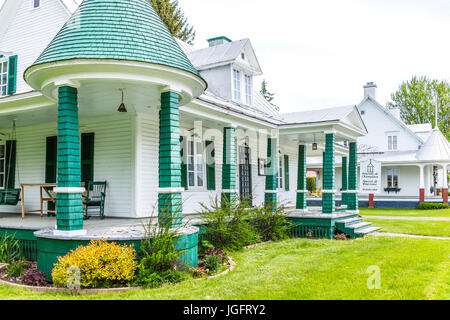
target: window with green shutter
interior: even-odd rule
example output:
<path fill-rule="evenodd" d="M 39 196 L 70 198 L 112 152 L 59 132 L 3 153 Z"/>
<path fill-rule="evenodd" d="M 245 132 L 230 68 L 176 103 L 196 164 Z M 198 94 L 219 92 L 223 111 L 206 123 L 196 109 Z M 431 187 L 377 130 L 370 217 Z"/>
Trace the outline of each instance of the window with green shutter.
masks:
<path fill-rule="evenodd" d="M 214 142 L 212 141 L 207 141 L 205 142 L 206 148 L 206 163 L 207 185 L 207 190 L 216 190 L 215 173 L 215 151 Z"/>
<path fill-rule="evenodd" d="M 284 166 L 285 184 L 285 191 L 289 191 L 289 157 L 288 155 L 284 155 Z"/>
<path fill-rule="evenodd" d="M 15 56 L 11 56 L 9 57 L 8 70 L 8 95 L 13 95 L 16 91 L 17 71 L 17 61 L 18 57 L 16 54 Z"/>
<path fill-rule="evenodd" d="M 85 183 L 85 186 L 87 186 L 89 181 L 94 181 L 94 147 L 95 133 L 83 133 L 81 136 L 81 181 Z"/>

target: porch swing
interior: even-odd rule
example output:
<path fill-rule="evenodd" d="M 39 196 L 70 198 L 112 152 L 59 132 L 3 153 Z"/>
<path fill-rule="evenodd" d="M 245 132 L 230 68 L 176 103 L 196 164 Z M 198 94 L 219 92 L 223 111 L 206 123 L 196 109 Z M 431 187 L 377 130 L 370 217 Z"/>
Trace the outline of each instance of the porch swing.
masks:
<path fill-rule="evenodd" d="M 4 173 L 6 174 L 5 189 L 0 191 L 0 206 L 4 205 L 13 206 L 17 205 L 21 199 L 20 200 L 21 189 L 9 188 L 10 177 L 11 173 L 12 163 L 13 146 L 16 140 L 16 127 L 15 120 L 13 120 L 13 124 L 11 138 L 11 143 L 9 148 L 8 161 L 7 171 Z M 8 148 L 8 144 L 5 144 L 5 155 L 7 154 Z M 20 184 L 20 178 L 18 173 L 19 186 Z M 13 174 L 15 174 L 15 170 L 14 170 Z M 15 164 L 14 167 L 15 168 Z"/>

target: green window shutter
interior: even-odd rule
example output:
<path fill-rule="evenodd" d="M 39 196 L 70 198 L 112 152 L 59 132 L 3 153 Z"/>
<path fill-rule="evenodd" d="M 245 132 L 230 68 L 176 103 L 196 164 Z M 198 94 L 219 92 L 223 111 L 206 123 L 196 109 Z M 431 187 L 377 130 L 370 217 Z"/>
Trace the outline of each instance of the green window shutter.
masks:
<path fill-rule="evenodd" d="M 53 136 L 51 137 L 47 137 L 46 142 L 46 153 L 45 174 L 45 183 L 56 183 L 57 181 L 57 136 Z"/>
<path fill-rule="evenodd" d="M 284 155 L 284 164 L 285 186 L 285 191 L 289 191 L 289 157 L 288 155 Z"/>
<path fill-rule="evenodd" d="M 186 137 L 180 137 L 180 142 L 181 146 L 180 150 L 181 164 L 181 183 L 182 187 L 186 190 L 188 189 L 187 174 L 187 166 L 186 155 L 184 154 L 184 150 L 186 150 Z"/>
<path fill-rule="evenodd" d="M 9 57 L 8 70 L 8 95 L 13 95 L 16 91 L 17 70 L 17 61 L 18 57 L 16 54 L 15 56 L 11 56 Z"/>
<path fill-rule="evenodd" d="M 14 189 L 15 187 L 15 179 L 16 157 L 16 141 L 12 140 L 8 140 L 7 142 L 6 140 L 5 169 L 5 184 L 7 189 Z"/>
<path fill-rule="evenodd" d="M 207 182 L 207 190 L 216 190 L 215 173 L 215 151 L 214 142 L 212 141 L 206 141 L 206 158 L 207 162 L 206 166 Z"/>
<path fill-rule="evenodd" d="M 94 181 L 94 147 L 95 133 L 83 133 L 81 136 L 81 181 L 86 183 L 86 188 L 88 181 Z"/>

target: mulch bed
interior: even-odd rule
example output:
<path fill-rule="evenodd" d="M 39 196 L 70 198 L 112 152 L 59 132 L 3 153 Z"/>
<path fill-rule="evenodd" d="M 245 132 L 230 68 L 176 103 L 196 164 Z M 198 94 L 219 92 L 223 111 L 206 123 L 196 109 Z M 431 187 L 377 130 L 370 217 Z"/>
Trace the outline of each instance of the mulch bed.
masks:
<path fill-rule="evenodd" d="M 0 280 L 10 283 L 11 283 L 19 285 L 23 285 L 22 281 L 22 277 L 10 277 L 7 270 L 6 266 L 7 266 L 5 263 L 4 265 L 0 265 Z M 26 274 L 29 270 L 38 270 L 37 267 L 37 262 L 33 262 L 27 261 L 26 260 L 24 269 L 22 274 Z M 44 287 L 52 287 L 51 283 L 47 282 Z"/>

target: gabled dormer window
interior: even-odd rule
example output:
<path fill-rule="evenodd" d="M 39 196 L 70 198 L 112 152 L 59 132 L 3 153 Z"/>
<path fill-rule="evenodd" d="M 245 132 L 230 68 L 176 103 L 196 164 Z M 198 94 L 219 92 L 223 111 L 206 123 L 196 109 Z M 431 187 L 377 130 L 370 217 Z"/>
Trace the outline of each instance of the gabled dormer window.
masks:
<path fill-rule="evenodd" d="M 233 69 L 233 99 L 237 101 L 241 101 L 241 74 L 239 70 Z"/>
<path fill-rule="evenodd" d="M 17 67 L 17 55 L 9 56 L 10 57 L 0 54 L 0 97 L 14 94 L 16 91 Z"/>
<path fill-rule="evenodd" d="M 392 135 L 388 136 L 388 149 L 389 151 L 393 151 L 397 150 L 397 136 L 395 135 Z"/>
<path fill-rule="evenodd" d="M 253 90 L 252 81 L 252 77 L 247 75 L 244 76 L 245 80 L 245 90 L 246 104 L 248 105 L 252 105 L 252 94 Z"/>

